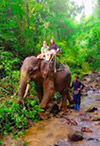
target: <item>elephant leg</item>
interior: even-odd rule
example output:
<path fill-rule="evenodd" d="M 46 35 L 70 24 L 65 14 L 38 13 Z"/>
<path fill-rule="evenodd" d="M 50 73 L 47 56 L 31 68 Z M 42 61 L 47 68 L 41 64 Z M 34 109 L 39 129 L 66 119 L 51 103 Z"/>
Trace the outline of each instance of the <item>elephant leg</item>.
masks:
<path fill-rule="evenodd" d="M 66 87 L 63 92 L 62 97 L 62 104 L 61 108 L 62 110 L 66 110 L 66 109 L 67 105 L 66 107 L 67 103 L 67 98 L 70 102 L 71 101 L 73 100 L 70 94 L 70 86 L 71 78 L 71 74 L 69 72 L 67 79 L 68 77 L 68 80 L 66 86 Z"/>
<path fill-rule="evenodd" d="M 68 99 L 70 104 L 72 104 L 74 102 L 73 98 L 70 93 L 70 89 L 68 87 L 67 94 L 67 99 Z"/>
<path fill-rule="evenodd" d="M 54 96 L 54 81 L 49 79 L 45 79 L 45 81 L 43 83 L 43 94 L 44 92 L 43 98 L 40 104 L 41 108 L 45 109 L 48 103 L 52 96 Z"/>
<path fill-rule="evenodd" d="M 37 94 L 38 97 L 40 102 L 42 101 L 43 94 L 42 93 L 38 91 Z"/>
<path fill-rule="evenodd" d="M 65 111 L 67 107 L 67 91 L 64 91 L 62 95 L 62 101 L 61 110 Z"/>
<path fill-rule="evenodd" d="M 62 104 L 61 108 L 62 110 L 66 110 L 67 106 L 67 98 L 71 104 L 72 100 L 73 102 L 73 98 L 70 94 L 70 89 L 68 88 L 63 92 L 62 97 Z"/>

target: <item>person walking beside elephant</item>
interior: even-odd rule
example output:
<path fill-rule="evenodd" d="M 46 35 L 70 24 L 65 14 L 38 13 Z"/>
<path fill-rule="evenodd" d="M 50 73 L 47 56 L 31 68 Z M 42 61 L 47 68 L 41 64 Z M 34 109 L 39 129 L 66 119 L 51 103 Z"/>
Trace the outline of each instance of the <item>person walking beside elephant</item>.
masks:
<path fill-rule="evenodd" d="M 75 105 L 75 109 L 79 111 L 80 110 L 81 98 L 81 92 L 84 87 L 84 84 L 82 82 L 78 81 L 78 78 L 80 77 L 76 76 L 75 77 L 75 78 L 72 84 L 71 88 L 74 88 L 73 97 Z"/>

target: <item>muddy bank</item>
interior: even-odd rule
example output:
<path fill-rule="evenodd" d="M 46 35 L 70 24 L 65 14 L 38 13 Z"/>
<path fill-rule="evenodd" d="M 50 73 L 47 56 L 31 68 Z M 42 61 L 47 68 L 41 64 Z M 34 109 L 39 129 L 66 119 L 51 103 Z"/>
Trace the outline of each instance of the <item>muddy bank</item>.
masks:
<path fill-rule="evenodd" d="M 24 136 L 24 141 L 26 141 L 29 145 L 30 146 L 46 146 L 54 144 L 54 145 L 59 146 L 63 146 L 67 144 L 72 146 L 77 145 L 82 146 L 86 145 L 87 146 L 92 146 L 90 145 L 96 146 L 100 145 L 100 118 L 97 119 L 97 117 L 100 117 L 100 111 L 98 110 L 97 110 L 93 112 L 83 112 L 82 108 L 80 112 L 78 112 L 74 110 L 70 110 L 65 113 L 60 113 L 54 118 L 49 119 L 44 121 L 40 121 L 40 122 L 35 124 L 34 126 L 27 130 L 27 135 Z M 78 142 L 73 142 L 69 141 L 68 136 L 69 132 L 72 128 L 76 128 L 77 126 L 78 130 L 82 131 L 83 135 L 83 140 Z M 97 105 L 97 109 L 100 104 L 100 100 L 98 104 Z M 88 129 L 85 131 L 86 127 Z M 82 106 L 84 107 L 84 103 Z M 93 119 L 94 117 L 94 121 Z M 96 106 L 96 103 L 95 104 Z"/>
<path fill-rule="evenodd" d="M 27 130 L 27 134 L 23 137 L 24 141 L 26 141 L 27 142 L 29 146 L 64 146 L 78 146 L 76 145 L 83 146 L 92 146 L 90 145 L 96 146 L 100 145 L 100 73 L 95 72 L 88 76 L 84 77 L 82 81 L 83 81 L 86 87 L 85 88 L 83 92 L 83 96 L 84 95 L 82 99 L 81 109 L 79 112 L 74 110 L 75 109 L 67 109 L 66 112 L 60 112 L 54 117 L 52 117 L 47 120 L 41 121 L 33 126 Z M 81 132 L 83 137 L 81 141 L 75 142 L 71 141 L 71 139 L 69 139 L 69 134 L 71 130 L 75 130 L 77 129 Z"/>

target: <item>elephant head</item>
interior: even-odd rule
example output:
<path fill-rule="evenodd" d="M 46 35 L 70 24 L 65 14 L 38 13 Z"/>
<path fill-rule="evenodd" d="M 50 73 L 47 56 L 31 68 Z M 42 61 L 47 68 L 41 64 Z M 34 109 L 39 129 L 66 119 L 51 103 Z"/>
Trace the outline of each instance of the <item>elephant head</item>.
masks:
<path fill-rule="evenodd" d="M 50 69 L 49 66 L 49 62 L 45 61 L 46 60 L 35 58 L 37 57 L 31 56 L 33 57 L 28 57 L 24 60 L 22 68 L 23 71 L 24 69 L 24 73 L 25 71 L 27 75 L 33 79 L 31 80 L 37 80 L 41 77 L 42 78 L 46 78 Z"/>
<path fill-rule="evenodd" d="M 31 56 L 32 57 L 28 57 L 25 59 L 21 68 L 21 74 L 20 83 L 18 96 L 20 99 L 20 97 L 22 98 L 25 91 L 27 85 L 31 80 L 36 81 L 42 78 L 43 79 L 45 79 L 47 77 L 49 70 L 49 62 L 46 61 L 42 59 L 38 59 L 37 57 Z"/>
<path fill-rule="evenodd" d="M 48 62 L 44 60 L 43 60 L 41 61 L 40 62 L 40 70 L 42 78 L 46 78 L 48 74 L 49 70 L 50 72 L 49 62 Z"/>

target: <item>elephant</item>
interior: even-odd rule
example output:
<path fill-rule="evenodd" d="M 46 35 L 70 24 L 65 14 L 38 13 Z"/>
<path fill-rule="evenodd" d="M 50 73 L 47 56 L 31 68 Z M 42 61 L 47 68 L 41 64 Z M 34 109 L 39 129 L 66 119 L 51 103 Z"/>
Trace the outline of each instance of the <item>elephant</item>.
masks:
<path fill-rule="evenodd" d="M 19 89 L 18 94 L 18 99 L 19 101 L 23 101 L 23 97 L 26 89 L 27 91 L 28 89 L 29 83 L 32 81 L 34 81 L 36 86 L 36 91 L 40 102 L 40 106 L 42 109 L 46 109 L 47 105 L 50 100 L 54 95 L 55 91 L 60 93 L 62 96 L 62 102 L 61 109 L 63 110 L 67 108 L 66 103 L 67 99 L 72 100 L 71 98 L 69 88 L 70 90 L 71 75 L 71 71 L 70 73 L 69 67 L 64 65 L 65 69 L 61 71 L 57 71 L 55 72 L 50 70 L 50 62 L 47 61 L 42 59 L 38 59 L 38 58 L 34 56 L 26 57 L 21 68 L 21 73 Z"/>

